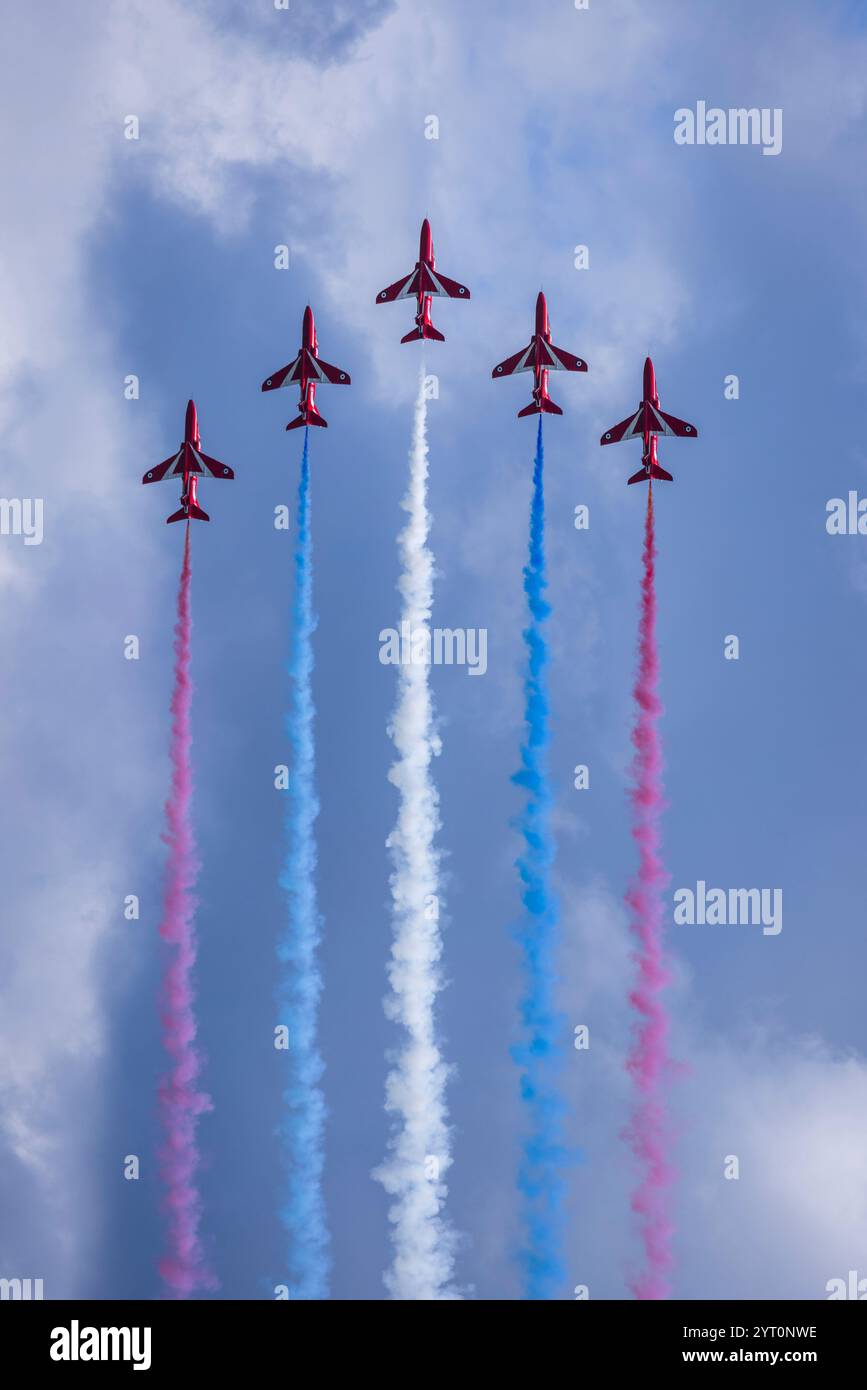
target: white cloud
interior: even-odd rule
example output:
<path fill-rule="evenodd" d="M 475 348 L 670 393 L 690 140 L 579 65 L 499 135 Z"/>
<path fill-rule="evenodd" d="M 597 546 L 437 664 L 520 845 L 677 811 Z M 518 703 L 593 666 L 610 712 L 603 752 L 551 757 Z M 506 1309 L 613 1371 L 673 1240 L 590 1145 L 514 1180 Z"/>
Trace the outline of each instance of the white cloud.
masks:
<path fill-rule="evenodd" d="M 674 1026 L 671 1058 L 685 1069 L 670 1084 L 674 1160 L 679 1174 L 672 1193 L 676 1226 L 674 1296 L 693 1298 L 823 1299 L 827 1281 L 857 1268 L 867 1278 L 867 1202 L 862 1181 L 867 1152 L 867 1057 L 837 1053 L 818 1039 L 762 1025 L 721 1035 L 704 1022 L 699 998 L 706 982 L 688 973 L 674 955 L 675 979 L 668 998 Z M 632 1096 L 623 1064 L 632 1023 L 626 998 L 633 979 L 626 911 L 601 882 L 583 891 L 565 893 L 562 998 L 570 1023 L 589 1023 L 592 1047 L 571 1061 L 574 1141 L 585 1148 L 588 1162 L 575 1173 L 576 1205 L 572 1220 L 571 1266 L 576 1282 L 589 1282 L 592 1297 L 628 1297 L 623 1274 L 636 1253 L 627 1202 L 634 1181 L 622 1136 Z M 723 1167 L 729 1154 L 739 1158 L 740 1178 L 726 1180 Z"/>
<path fill-rule="evenodd" d="M 105 1047 L 105 955 L 114 934 L 130 929 L 122 916 L 121 894 L 135 890 L 143 822 L 158 823 L 163 779 L 161 757 L 143 715 L 149 678 L 122 658 L 122 639 L 129 630 L 149 637 L 152 605 L 163 589 L 154 583 L 156 538 L 128 516 L 132 485 L 156 446 L 145 405 L 122 400 L 123 371 L 106 331 L 105 308 L 88 295 L 89 243 L 111 204 L 114 131 L 101 127 L 91 100 L 110 69 L 97 8 L 27 10 L 4 24 L 5 77 L 0 101 L 9 138 L 0 152 L 4 256 L 0 280 L 0 424 L 4 440 L 4 496 L 44 497 L 44 541 L 27 548 L 19 536 L 0 537 L 0 618 L 3 652 L 4 717 L 0 734 L 5 810 L 0 862 L 4 906 L 0 980 L 0 1148 L 4 1169 L 29 1191 L 29 1224 L 5 1219 L 1 1269 L 9 1275 L 31 1271 L 34 1250 L 42 1251 L 50 1296 L 77 1291 L 82 1232 L 92 1228 L 99 1189 L 81 1146 L 99 1120 L 97 1068 Z M 78 1105 L 85 1095 L 89 1121 L 83 1127 Z"/>

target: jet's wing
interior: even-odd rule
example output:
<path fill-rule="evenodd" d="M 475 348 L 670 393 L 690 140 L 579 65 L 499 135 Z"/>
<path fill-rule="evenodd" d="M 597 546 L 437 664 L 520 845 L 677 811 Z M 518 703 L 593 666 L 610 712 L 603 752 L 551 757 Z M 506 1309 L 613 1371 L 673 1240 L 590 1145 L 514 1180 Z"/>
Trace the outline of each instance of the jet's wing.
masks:
<path fill-rule="evenodd" d="M 636 413 L 615 425 L 601 437 L 600 444 L 605 445 L 623 441 L 642 433 L 643 407 L 640 407 Z"/>
<path fill-rule="evenodd" d="M 219 479 L 233 480 L 235 475 L 230 467 L 194 448 L 192 452 L 201 465 L 203 473 L 208 472 L 213 477 Z"/>
<path fill-rule="evenodd" d="M 349 374 L 317 357 L 309 354 L 312 375 L 317 376 L 320 381 L 327 382 L 331 384 L 352 384 Z"/>
<path fill-rule="evenodd" d="M 175 468 L 183 457 L 183 446 L 177 453 L 146 472 L 141 480 L 143 484 L 163 480 L 174 475 Z"/>
<path fill-rule="evenodd" d="M 495 379 L 501 376 L 505 376 L 533 370 L 532 354 L 534 345 L 533 341 L 526 347 L 497 365 L 492 372 L 492 377 Z"/>
<path fill-rule="evenodd" d="M 423 282 L 422 287 L 424 292 L 436 296 L 449 297 L 459 299 L 467 299 L 471 297 L 469 289 L 465 286 L 448 278 L 426 264 L 423 271 Z"/>
<path fill-rule="evenodd" d="M 263 383 L 261 388 L 263 392 L 289 385 L 300 380 L 301 372 L 302 352 L 289 364 L 267 378 Z"/>
<path fill-rule="evenodd" d="M 584 372 L 588 370 L 587 363 L 562 348 L 553 345 L 542 339 L 543 355 L 549 359 L 546 365 L 552 370 L 561 370 L 575 372 Z"/>
<path fill-rule="evenodd" d="M 418 287 L 420 271 L 418 265 L 412 272 L 381 291 L 376 298 L 376 303 L 390 303 L 403 298 L 414 297 L 418 292 Z"/>
<path fill-rule="evenodd" d="M 697 437 L 697 430 L 695 426 L 663 411 L 657 407 L 652 407 L 653 412 L 661 423 L 660 433 L 677 437 Z"/>

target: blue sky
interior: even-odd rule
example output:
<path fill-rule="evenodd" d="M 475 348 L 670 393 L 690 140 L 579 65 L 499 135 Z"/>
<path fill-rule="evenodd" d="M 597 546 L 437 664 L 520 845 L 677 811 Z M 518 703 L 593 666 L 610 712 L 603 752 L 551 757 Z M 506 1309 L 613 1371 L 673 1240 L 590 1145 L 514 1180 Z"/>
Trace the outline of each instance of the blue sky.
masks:
<path fill-rule="evenodd" d="M 380 1299 L 388 1256 L 385 1194 L 369 1175 L 385 1151 L 384 1077 L 393 1031 L 381 1010 L 390 933 L 386 839 L 397 809 L 387 774 L 394 672 L 378 663 L 378 631 L 397 622 L 396 548 L 419 351 L 398 345 L 410 312 L 374 306 L 375 292 L 414 264 L 420 218 L 431 216 L 439 267 L 472 288 L 473 299 L 434 314 L 448 341 L 426 353 L 441 388 L 429 416 L 437 624 L 488 628 L 488 674 L 433 670 L 444 751 L 437 764 L 448 880 L 442 1032 L 455 1134 L 448 1212 L 461 1236 L 459 1283 L 472 1297 L 518 1298 L 515 1168 L 520 1126 L 511 1046 L 518 998 L 516 836 L 523 566 L 534 424 L 515 420 L 527 381 L 491 383 L 491 366 L 527 341 L 539 285 L 548 295 L 554 339 L 590 362 L 587 377 L 558 377 L 550 389 L 567 413 L 546 428 L 563 1012 L 591 1026 L 591 1050 L 566 1060 L 571 1135 L 587 1157 L 570 1179 L 569 1277 L 598 1297 L 627 1297 L 629 1161 L 619 1136 L 627 1116 L 628 946 L 622 896 L 634 863 L 625 802 L 643 493 L 624 484 L 639 462 L 629 448 L 600 450 L 598 435 L 637 404 L 644 355 L 654 356 L 663 407 L 698 423 L 698 442 L 662 441 L 659 454 L 677 480 L 658 496 L 660 629 L 671 885 L 782 887 L 784 929 L 673 927 L 675 1051 L 689 1068 L 673 1091 L 679 1131 L 675 1292 L 683 1297 L 823 1297 L 826 1281 L 862 1264 L 867 1237 L 863 891 L 865 538 L 826 535 L 826 501 L 867 486 L 861 424 L 867 357 L 863 310 L 865 38 L 856 5 L 590 3 L 488 3 L 214 5 L 137 0 L 4 18 L 6 122 L 0 360 L 5 497 L 45 497 L 44 544 L 0 537 L 7 809 L 0 861 L 6 908 L 0 938 L 0 1275 L 44 1277 L 47 1295 L 156 1296 L 155 1084 L 162 1067 L 155 1008 L 173 598 L 180 558 L 177 529 L 162 526 L 174 493 L 140 488 L 142 471 L 177 446 L 188 396 L 198 403 L 204 449 L 234 466 L 235 483 L 201 488 L 213 524 L 194 533 L 196 823 L 203 857 L 199 1012 L 214 1113 L 203 1122 L 205 1230 L 226 1298 L 266 1297 L 281 1273 L 276 1142 L 280 1079 L 271 1039 L 282 815 L 271 771 L 282 760 L 292 549 L 272 510 L 294 496 L 301 441 L 282 432 L 294 400 L 257 389 L 297 349 L 303 305 L 314 304 L 322 355 L 352 372 L 352 389 L 320 393 L 329 428 L 312 439 L 319 779 L 329 1206 L 337 1298 Z M 675 145 L 674 111 L 697 103 L 783 108 L 783 152 Z M 142 921 L 124 922 L 122 898 L 141 894 Z M 127 1153 L 142 1155 L 142 1181 L 122 1181 Z M 577 762 L 590 764 L 590 791 L 571 790 Z M 123 661 L 127 633 L 141 636 L 141 661 Z M 741 1180 L 723 1181 L 723 1159 L 740 1155 Z M 123 400 L 126 374 L 141 377 L 141 400 Z M 590 505 L 590 531 L 574 531 L 576 504 Z M 142 122 L 139 142 L 122 139 L 128 113 Z M 739 662 L 722 659 L 728 633 L 742 642 Z M 272 268 L 278 243 L 290 245 L 290 270 Z M 740 400 L 723 399 L 726 374 L 739 375 Z M 590 269 L 572 268 L 576 244 L 590 247 Z M 423 139 L 428 114 L 440 117 L 440 140 Z"/>

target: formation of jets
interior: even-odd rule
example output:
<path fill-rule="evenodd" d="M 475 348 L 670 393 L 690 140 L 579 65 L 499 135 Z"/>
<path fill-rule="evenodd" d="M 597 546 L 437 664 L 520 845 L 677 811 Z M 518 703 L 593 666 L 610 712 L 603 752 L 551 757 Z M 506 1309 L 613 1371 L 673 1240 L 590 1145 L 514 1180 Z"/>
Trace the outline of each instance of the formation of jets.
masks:
<path fill-rule="evenodd" d="M 550 371 L 587 372 L 587 362 L 552 342 L 546 297 L 540 290 L 536 303 L 534 331 L 528 345 L 498 364 L 492 371 L 492 379 L 533 372 L 532 401 L 518 412 L 518 418 L 544 413 L 562 416 L 563 410 L 549 397 L 548 382 Z M 627 480 L 629 484 L 655 480 L 672 481 L 672 476 L 660 465 L 657 451 L 659 434 L 683 438 L 697 438 L 697 427 L 661 410 L 653 363 L 648 356 L 644 366 L 642 398 L 635 412 L 603 434 L 599 443 L 606 445 L 640 437 L 643 447 L 641 468 Z M 383 304 L 411 298 L 416 300 L 415 326 L 400 341 L 444 340 L 444 335 L 431 322 L 432 297 L 470 300 L 470 289 L 436 270 L 431 225 L 426 218 L 421 227 L 418 259 L 412 271 L 378 293 L 375 303 Z M 350 385 L 350 374 L 319 357 L 313 310 L 307 305 L 303 315 L 301 344 L 295 359 L 265 379 L 260 389 L 265 392 L 295 385 L 300 389 L 298 414 L 285 428 L 328 427 L 316 404 L 317 385 Z M 202 452 L 195 403 L 188 401 L 184 438 L 178 452 L 144 474 L 143 484 L 171 478 L 182 479 L 181 506 L 166 522 L 210 519 L 199 505 L 197 494 L 198 479 L 203 476 L 233 480 L 233 469 Z"/>

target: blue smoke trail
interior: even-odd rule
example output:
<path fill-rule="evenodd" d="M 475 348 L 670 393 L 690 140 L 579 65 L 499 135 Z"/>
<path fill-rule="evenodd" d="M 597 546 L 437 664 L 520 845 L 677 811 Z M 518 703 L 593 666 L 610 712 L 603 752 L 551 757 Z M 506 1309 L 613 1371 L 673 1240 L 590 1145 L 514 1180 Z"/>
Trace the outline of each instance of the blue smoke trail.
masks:
<path fill-rule="evenodd" d="M 527 1299 L 555 1298 L 566 1276 L 562 1256 L 564 1183 L 560 1172 L 568 1157 L 561 1139 L 565 1107 L 553 1079 L 558 1065 L 562 1021 L 555 1009 L 554 951 L 560 910 L 550 882 L 555 847 L 550 828 L 552 796 L 548 767 L 550 731 L 547 673 L 549 654 L 544 628 L 551 610 L 544 596 L 547 585 L 544 539 L 544 506 L 542 421 L 540 416 L 534 465 L 528 560 L 523 573 L 530 621 L 523 633 L 527 658 L 525 679 L 525 736 L 521 748 L 522 769 L 511 780 L 527 792 L 527 800 L 516 822 L 525 843 L 516 863 L 521 878 L 524 916 L 516 934 L 523 953 L 524 991 L 520 1006 L 523 1040 L 512 1052 L 521 1070 L 521 1097 L 527 1109 L 528 1129 L 523 1144 L 518 1180 L 523 1202 L 526 1247 L 521 1253 Z"/>
<path fill-rule="evenodd" d="M 298 499 L 294 602 L 291 617 L 291 651 L 288 669 L 291 682 L 291 701 L 286 725 L 292 753 L 286 822 L 286 855 L 279 882 L 287 897 L 287 927 L 278 939 L 277 955 L 282 968 L 278 988 L 281 1022 L 288 1027 L 289 1084 L 283 1095 L 287 1113 L 278 1130 L 286 1160 L 286 1198 L 279 1217 L 289 1236 L 288 1262 L 291 1297 L 310 1301 L 327 1298 L 331 1261 L 323 1195 L 325 1101 L 320 1084 L 324 1068 L 315 1037 L 322 982 L 316 956 L 322 932 L 315 885 L 317 857 L 314 829 L 319 807 L 315 784 L 314 702 L 311 683 L 314 663 L 312 640 L 318 622 L 313 610 L 313 568 L 309 482 L 308 439 L 305 431 Z"/>

